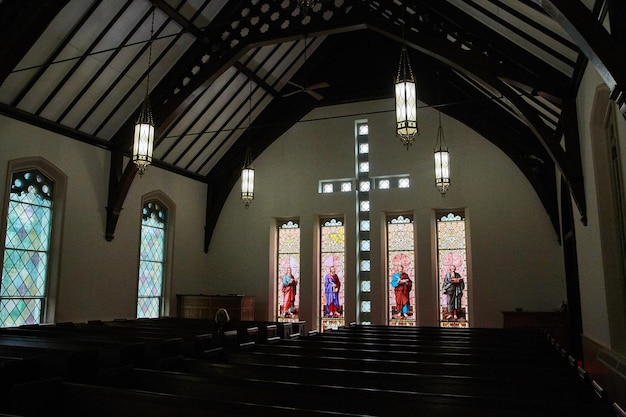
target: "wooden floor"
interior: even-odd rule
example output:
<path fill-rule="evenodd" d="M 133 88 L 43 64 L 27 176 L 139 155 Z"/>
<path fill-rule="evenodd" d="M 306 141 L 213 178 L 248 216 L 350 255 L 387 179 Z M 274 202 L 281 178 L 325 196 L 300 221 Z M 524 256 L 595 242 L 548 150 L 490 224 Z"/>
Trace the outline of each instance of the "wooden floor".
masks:
<path fill-rule="evenodd" d="M 212 321 L 174 318 L 100 321 L 0 329 L 0 384 L 6 395 L 0 403 L 0 416 L 218 416 L 429 416 L 480 417 L 615 416 L 607 396 L 603 398 L 576 362 L 538 330 L 407 328 L 353 325 L 323 333 L 305 333 L 305 323 L 241 322 L 219 330 Z"/>

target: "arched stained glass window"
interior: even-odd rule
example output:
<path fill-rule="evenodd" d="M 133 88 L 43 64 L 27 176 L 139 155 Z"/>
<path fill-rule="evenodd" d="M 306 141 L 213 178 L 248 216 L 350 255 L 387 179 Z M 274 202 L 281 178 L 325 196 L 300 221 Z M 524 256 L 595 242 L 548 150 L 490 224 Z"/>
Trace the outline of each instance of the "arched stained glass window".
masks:
<path fill-rule="evenodd" d="M 144 203 L 142 215 L 139 274 L 138 285 L 137 318 L 158 318 L 162 312 L 166 238 L 167 208 L 157 200 L 151 200 Z"/>
<path fill-rule="evenodd" d="M 387 218 L 387 248 L 388 270 L 389 324 L 399 326 L 415 326 L 416 322 L 415 311 L 415 291 L 414 287 L 415 277 L 414 226 L 412 217 L 400 215 Z"/>
<path fill-rule="evenodd" d="M 281 221 L 278 227 L 278 255 L 277 286 L 278 290 L 277 301 L 278 299 L 277 311 L 278 321 L 299 321 L 299 295 L 298 287 L 300 283 L 300 228 L 297 220 Z"/>
<path fill-rule="evenodd" d="M 26 324 L 38 324 L 43 321 L 49 268 L 49 254 L 52 231 L 54 184 L 51 179 L 36 169 L 32 169 L 12 173 L 6 221 L 2 277 L 0 292 L 0 319 L 2 327 L 18 326 Z"/>
<path fill-rule="evenodd" d="M 438 265 L 438 286 L 441 297 L 439 313 L 441 327 L 469 327 L 468 296 L 467 252 L 466 243 L 466 224 L 463 212 L 440 214 L 436 220 Z"/>
<path fill-rule="evenodd" d="M 321 330 L 334 329 L 344 325 L 344 283 L 345 261 L 345 228 L 343 224 L 343 219 L 338 219 L 334 218 L 321 221 L 321 318 Z"/>

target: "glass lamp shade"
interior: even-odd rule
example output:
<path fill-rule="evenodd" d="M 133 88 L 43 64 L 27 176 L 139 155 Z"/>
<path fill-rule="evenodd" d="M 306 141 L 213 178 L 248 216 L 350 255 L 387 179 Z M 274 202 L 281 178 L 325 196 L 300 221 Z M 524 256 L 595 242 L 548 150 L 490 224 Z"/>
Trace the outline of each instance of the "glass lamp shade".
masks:
<path fill-rule="evenodd" d="M 138 166 L 139 174 L 142 176 L 146 168 L 152 161 L 152 157 L 154 140 L 155 129 L 149 102 L 148 96 L 146 96 L 138 119 L 135 125 L 133 147 L 132 161 Z"/>
<path fill-rule="evenodd" d="M 252 202 L 254 198 L 254 168 L 252 162 L 251 150 L 248 146 L 245 156 L 244 165 L 242 169 L 241 178 L 241 198 L 246 208 L 248 208 Z"/>
<path fill-rule="evenodd" d="M 246 208 L 248 208 L 254 198 L 254 169 L 251 165 L 247 165 L 242 169 L 241 180 L 241 198 Z"/>
<path fill-rule="evenodd" d="M 450 185 L 450 164 L 449 153 L 447 147 L 443 146 L 436 149 L 434 153 L 435 181 L 437 187 L 441 193 L 441 194 L 445 196 L 445 194 Z"/>
<path fill-rule="evenodd" d="M 417 116 L 417 98 L 415 81 L 413 75 L 408 58 L 406 48 L 403 48 L 395 84 L 396 129 L 397 136 L 399 136 L 405 146 L 409 147 L 414 141 L 415 137 L 418 133 Z"/>

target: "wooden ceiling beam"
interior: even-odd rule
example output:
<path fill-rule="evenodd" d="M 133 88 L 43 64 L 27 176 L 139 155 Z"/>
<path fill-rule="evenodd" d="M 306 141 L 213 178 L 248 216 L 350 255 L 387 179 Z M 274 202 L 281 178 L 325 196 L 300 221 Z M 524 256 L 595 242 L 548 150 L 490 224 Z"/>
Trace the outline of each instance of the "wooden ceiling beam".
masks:
<path fill-rule="evenodd" d="M 596 69 L 611 91 L 611 99 L 615 101 L 622 112 L 626 114 L 626 52 L 622 45 L 594 18 L 593 14 L 581 1 L 563 0 L 533 0 L 539 5 L 561 26 L 576 43 L 589 61 Z M 614 9 L 619 13 L 623 13 L 623 7 Z"/>
<path fill-rule="evenodd" d="M 565 151 L 554 136 L 554 132 L 549 129 L 533 108 L 529 105 L 512 89 L 508 85 L 498 78 L 497 74 L 490 61 L 486 59 L 480 54 L 470 51 L 464 51 L 450 45 L 451 44 L 429 36 L 423 33 L 411 33 L 410 38 L 404 39 L 379 27 L 370 26 L 370 28 L 401 43 L 412 49 L 433 57 L 462 73 L 479 80 L 502 94 L 503 98 L 509 102 L 517 110 L 537 139 L 542 145 L 565 180 L 569 184 L 575 183 L 576 173 L 579 169 L 574 168 Z M 571 190 L 580 212 L 582 219 L 586 218 L 584 191 L 577 188 Z"/>

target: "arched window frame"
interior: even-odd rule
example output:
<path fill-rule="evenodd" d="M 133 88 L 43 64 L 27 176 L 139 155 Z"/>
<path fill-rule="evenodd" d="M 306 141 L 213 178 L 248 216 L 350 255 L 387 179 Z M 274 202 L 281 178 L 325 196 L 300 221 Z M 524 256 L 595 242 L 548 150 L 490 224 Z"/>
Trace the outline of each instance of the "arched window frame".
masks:
<path fill-rule="evenodd" d="M 602 265 L 607 306 L 609 332 L 612 346 L 617 350 L 626 350 L 626 318 L 623 313 L 626 297 L 626 287 L 624 279 L 626 275 L 626 258 L 623 252 L 626 219 L 620 209 L 625 206 L 623 188 L 626 183 L 624 167 L 615 166 L 617 162 L 624 163 L 620 151 L 620 144 L 623 149 L 623 132 L 620 136 L 617 118 L 619 111 L 610 99 L 610 89 L 604 84 L 600 84 L 596 89 L 590 116 L 591 149 L 596 190 L 598 231 L 601 245 Z"/>
<path fill-rule="evenodd" d="M 141 236 L 143 224 L 143 210 L 145 205 L 150 202 L 155 201 L 167 209 L 167 220 L 165 228 L 165 238 L 164 249 L 162 287 L 159 316 L 168 316 L 175 301 L 172 299 L 171 288 L 173 251 L 174 231 L 174 227 L 176 215 L 176 204 L 163 192 L 159 190 L 148 193 L 143 196 L 141 201 L 139 239 L 137 262 L 137 280 L 139 279 L 141 256 Z M 137 306 L 139 295 L 139 287 L 137 282 L 136 305 Z"/>
<path fill-rule="evenodd" d="M 47 160 L 41 157 L 28 157 L 8 161 L 0 233 L 1 244 L 0 248 L 0 257 L 4 260 L 6 234 L 7 226 L 8 204 L 10 197 L 13 175 L 17 172 L 37 170 L 54 183 L 54 192 L 52 198 L 52 219 L 50 235 L 50 243 L 48 251 L 48 260 L 45 290 L 43 300 L 41 323 L 51 323 L 55 321 L 60 273 L 60 266 L 62 243 L 62 233 L 67 191 L 67 177 L 64 172 Z"/>

